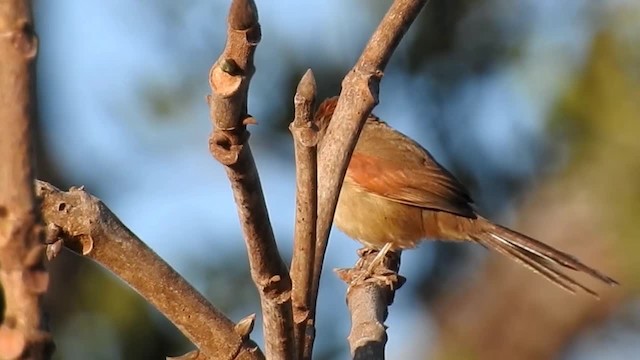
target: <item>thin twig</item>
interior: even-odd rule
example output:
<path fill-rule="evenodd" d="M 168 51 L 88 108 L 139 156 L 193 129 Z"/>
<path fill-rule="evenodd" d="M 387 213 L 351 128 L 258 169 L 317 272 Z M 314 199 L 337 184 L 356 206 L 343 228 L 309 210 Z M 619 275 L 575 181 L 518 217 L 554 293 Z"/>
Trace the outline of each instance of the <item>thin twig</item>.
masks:
<path fill-rule="evenodd" d="M 379 84 L 385 67 L 395 49 L 413 21 L 427 2 L 427 0 L 396 0 L 392 5 L 367 44 L 361 56 L 353 68 L 345 77 L 342 83 L 342 91 L 333 118 L 329 125 L 318 154 L 319 163 L 318 174 L 318 222 L 313 284 L 311 298 L 310 320 L 311 327 L 315 318 L 317 296 L 323 262 L 338 196 L 350 157 L 365 120 L 378 101 Z"/>
<path fill-rule="evenodd" d="M 173 323 L 199 350 L 199 359 L 264 359 L 264 356 L 250 338 L 243 321 L 236 325 L 221 312 L 212 305 L 195 289 L 123 224 L 101 201 L 80 188 L 72 188 L 69 192 L 64 192 L 45 182 L 36 181 L 36 192 L 41 201 L 42 216 L 47 226 L 48 242 L 52 243 L 60 237 L 66 247 L 97 262 L 114 273 L 139 293 Z"/>
<path fill-rule="evenodd" d="M 293 254 L 291 266 L 293 313 L 296 353 L 298 360 L 303 358 L 306 329 L 314 329 L 307 325 L 309 311 L 310 291 L 313 274 L 313 266 L 315 249 L 317 210 L 317 154 L 318 132 L 317 124 L 313 124 L 313 111 L 316 94 L 316 85 L 313 72 L 309 69 L 301 79 L 294 97 L 295 117 L 289 127 L 294 140 L 296 171 L 296 216 Z M 308 337 L 314 337 L 310 333 Z"/>
<path fill-rule="evenodd" d="M 336 270 L 339 277 L 349 285 L 347 293 L 347 302 L 351 317 L 351 330 L 348 338 L 353 359 L 365 360 L 374 359 L 384 359 L 385 353 L 385 345 L 387 340 L 386 327 L 384 323 L 388 314 L 388 307 L 392 304 L 396 290 L 404 284 L 405 279 L 397 274 L 400 266 L 400 253 L 388 252 L 383 261 L 373 269 L 373 276 L 369 276 L 370 266 L 377 255 L 377 251 L 365 250 L 360 252 L 361 258 L 353 269 L 342 269 Z"/>
<path fill-rule="evenodd" d="M 253 55 L 261 35 L 255 3 L 251 0 L 233 0 L 229 14 L 227 40 L 225 48 L 216 63 L 212 66 L 209 79 L 212 91 L 209 101 L 214 129 L 209 141 L 210 150 L 213 156 L 224 166 L 232 187 L 248 253 L 252 277 L 260 295 L 264 322 L 265 352 L 269 359 L 292 359 L 294 354 L 292 307 L 291 303 L 291 280 L 286 266 L 279 254 L 270 222 L 257 170 L 248 142 L 249 134 L 246 130 L 246 125 L 256 122 L 247 112 L 247 96 L 250 80 L 254 72 Z"/>
<path fill-rule="evenodd" d="M 35 71 L 34 64 L 38 49 L 38 42 L 35 34 L 30 0 L 11 0 L 0 3 L 0 202 L 0 281 L 4 294 L 4 313 L 0 330 L 0 359 L 49 359 L 54 345 L 50 335 L 46 330 L 42 314 L 42 298 L 48 287 L 49 277 L 43 265 L 42 227 L 35 200 L 33 185 L 34 174 L 33 167 L 32 127 L 35 121 L 36 108 L 35 93 Z"/>

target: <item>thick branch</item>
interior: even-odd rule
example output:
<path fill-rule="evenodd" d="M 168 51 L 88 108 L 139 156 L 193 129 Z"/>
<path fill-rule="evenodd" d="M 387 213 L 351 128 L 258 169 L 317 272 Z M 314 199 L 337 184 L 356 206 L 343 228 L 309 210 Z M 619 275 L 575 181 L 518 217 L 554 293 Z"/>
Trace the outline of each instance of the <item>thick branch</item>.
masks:
<path fill-rule="evenodd" d="M 428 0 L 395 0 L 391 7 L 372 36 L 359 59 L 353 68 L 345 77 L 342 83 L 342 91 L 333 117 L 319 151 L 319 161 L 318 176 L 319 180 L 318 199 L 318 221 L 316 251 L 315 256 L 310 319 L 315 319 L 315 306 L 325 252 L 338 196 L 350 157 L 365 120 L 378 101 L 379 84 L 385 67 L 396 47 L 425 4 Z"/>
<path fill-rule="evenodd" d="M 400 266 L 400 253 L 389 252 L 384 259 L 371 270 L 369 270 L 378 252 L 371 250 L 365 249 L 360 251 L 361 258 L 353 269 L 340 269 L 336 271 L 339 277 L 349 285 L 347 293 L 347 302 L 351 317 L 351 330 L 348 338 L 353 359 L 384 359 L 385 344 L 387 340 L 386 327 L 384 323 L 388 315 L 388 307 L 392 304 L 396 290 L 404 284 L 405 279 L 397 274 Z"/>
<path fill-rule="evenodd" d="M 31 127 L 35 120 L 35 72 L 34 63 L 37 53 L 38 46 L 33 23 L 30 0 L 12 0 L 0 2 L 0 280 L 4 294 L 4 311 L 3 322 L 0 328 L 0 359 L 42 359 L 49 358 L 53 348 L 50 335 L 46 332 L 41 313 L 42 297 L 48 286 L 48 275 L 43 265 L 42 227 L 39 220 L 33 189 L 33 176 Z"/>
<path fill-rule="evenodd" d="M 260 40 L 260 29 L 256 7 L 252 0 L 233 0 L 230 10 L 227 43 L 218 61 L 212 66 L 209 79 L 212 91 L 209 101 L 214 129 L 209 141 L 210 149 L 214 157 L 224 165 L 232 187 L 247 248 L 252 277 L 260 293 L 264 324 L 265 349 L 267 357 L 271 359 L 292 359 L 294 353 L 292 309 L 291 304 L 291 280 L 286 266 L 280 257 L 269 218 L 258 174 L 248 142 L 249 134 L 246 130 L 246 125 L 255 122 L 247 113 L 247 93 L 251 77 L 254 73 L 253 58 L 255 48 Z"/>
<path fill-rule="evenodd" d="M 138 238 L 98 199 L 92 196 L 82 189 L 74 188 L 67 192 L 61 191 L 46 182 L 36 181 L 36 191 L 41 200 L 41 212 L 50 235 L 49 240 L 54 240 L 58 236 L 62 238 L 66 247 L 99 263 L 117 275 L 145 298 L 173 323 L 198 349 L 202 359 L 264 359 L 263 355 L 257 347 L 249 338 L 247 327 L 236 325 L 210 303 L 165 262 Z"/>
<path fill-rule="evenodd" d="M 309 69 L 300 81 L 294 98 L 295 112 L 295 117 L 289 128 L 292 133 L 294 141 L 296 168 L 296 217 L 293 255 L 291 267 L 294 330 L 297 358 L 302 359 L 304 354 L 305 337 L 309 337 L 308 346 L 313 342 L 314 333 L 306 333 L 307 328 L 312 330 L 313 326 L 307 326 L 310 304 L 310 291 L 313 274 L 313 266 L 315 249 L 317 210 L 317 154 L 318 132 L 317 124 L 313 124 L 313 110 L 316 94 L 316 84 L 312 71 Z"/>

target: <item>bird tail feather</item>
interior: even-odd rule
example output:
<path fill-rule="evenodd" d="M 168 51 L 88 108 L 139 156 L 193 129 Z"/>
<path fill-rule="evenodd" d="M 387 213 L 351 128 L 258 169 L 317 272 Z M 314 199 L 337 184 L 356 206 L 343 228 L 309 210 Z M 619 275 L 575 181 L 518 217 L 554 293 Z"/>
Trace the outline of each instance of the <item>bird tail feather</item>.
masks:
<path fill-rule="evenodd" d="M 586 265 L 574 257 L 541 242 L 520 233 L 492 223 L 485 219 L 480 219 L 484 224 L 483 229 L 472 238 L 479 243 L 519 262 L 533 271 L 541 275 L 556 285 L 572 293 L 579 289 L 594 296 L 599 297 L 596 292 L 578 282 L 558 269 L 557 265 L 576 271 L 583 272 L 609 285 L 618 285 L 618 282 L 604 274 Z"/>

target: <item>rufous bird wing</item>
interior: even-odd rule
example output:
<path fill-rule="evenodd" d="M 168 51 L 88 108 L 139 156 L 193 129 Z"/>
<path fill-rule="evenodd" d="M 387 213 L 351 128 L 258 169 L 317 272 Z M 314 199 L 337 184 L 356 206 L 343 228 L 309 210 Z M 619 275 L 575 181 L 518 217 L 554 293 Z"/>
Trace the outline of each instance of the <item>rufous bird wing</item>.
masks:
<path fill-rule="evenodd" d="M 476 215 L 471 205 L 472 201 L 465 188 L 445 169 L 434 160 L 427 156 L 422 163 L 404 163 L 400 161 L 392 161 L 369 154 L 354 152 L 346 176 L 348 180 L 365 190 L 369 192 L 396 202 L 423 208 L 443 211 L 475 219 Z"/>

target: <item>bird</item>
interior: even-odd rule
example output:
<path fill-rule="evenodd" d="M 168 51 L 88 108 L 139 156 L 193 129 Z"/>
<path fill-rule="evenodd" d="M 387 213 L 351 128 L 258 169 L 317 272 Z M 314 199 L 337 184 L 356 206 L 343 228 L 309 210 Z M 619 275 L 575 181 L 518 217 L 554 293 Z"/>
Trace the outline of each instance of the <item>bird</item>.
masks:
<path fill-rule="evenodd" d="M 334 225 L 349 237 L 361 243 L 367 248 L 379 251 L 377 259 L 390 251 L 397 252 L 414 248 L 425 239 L 474 242 L 515 260 L 565 290 L 575 294 L 579 289 L 598 298 L 597 293 L 563 272 L 562 268 L 585 273 L 609 286 L 618 285 L 618 281 L 583 263 L 575 257 L 533 238 L 492 222 L 479 214 L 467 189 L 423 147 L 409 137 L 394 129 L 375 115 L 370 113 L 363 127 L 349 162 L 339 196 L 334 218 Z M 313 119 L 318 129 L 320 139 L 319 146 L 323 146 L 324 135 L 336 108 L 338 97 L 325 99 L 318 107 Z"/>

